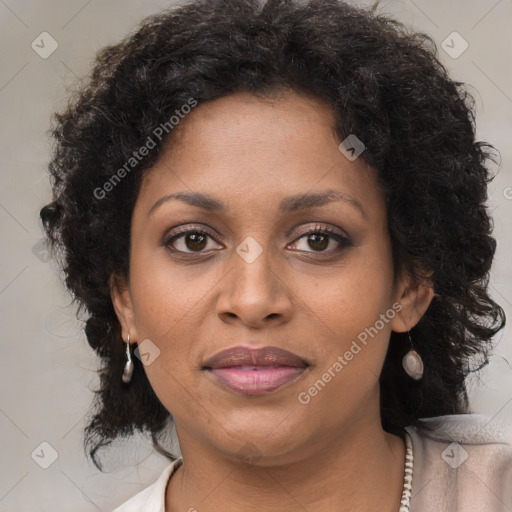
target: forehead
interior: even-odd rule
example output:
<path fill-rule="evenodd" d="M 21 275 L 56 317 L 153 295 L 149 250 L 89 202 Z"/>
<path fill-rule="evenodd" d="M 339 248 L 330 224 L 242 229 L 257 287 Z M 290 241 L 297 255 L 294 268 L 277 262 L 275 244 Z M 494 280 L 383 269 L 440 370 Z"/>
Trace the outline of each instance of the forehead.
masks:
<path fill-rule="evenodd" d="M 208 191 L 219 197 L 226 196 L 232 201 L 244 201 L 247 207 L 252 199 L 268 202 L 272 200 L 280 204 L 282 197 L 333 188 L 362 200 L 364 195 L 367 201 L 380 194 L 375 173 L 362 158 L 350 162 L 338 149 L 340 141 L 335 129 L 334 115 L 328 105 L 319 99 L 289 91 L 279 93 L 269 98 L 260 98 L 248 93 L 237 93 L 198 106 L 182 120 L 172 139 L 167 142 L 158 160 L 145 179 L 141 191 L 141 199 L 151 199 L 178 191 Z"/>

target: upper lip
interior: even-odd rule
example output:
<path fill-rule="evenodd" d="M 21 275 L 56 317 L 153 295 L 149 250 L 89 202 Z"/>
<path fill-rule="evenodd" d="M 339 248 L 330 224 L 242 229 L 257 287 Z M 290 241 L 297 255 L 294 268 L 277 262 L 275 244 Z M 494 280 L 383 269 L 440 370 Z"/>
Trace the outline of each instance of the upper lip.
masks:
<path fill-rule="evenodd" d="M 252 348 L 245 346 L 234 346 L 221 351 L 215 354 L 204 362 L 203 367 L 208 369 L 215 368 L 224 368 L 238 366 L 280 366 L 305 367 L 309 364 L 303 359 L 297 355 L 279 347 L 270 346 L 258 348 Z"/>

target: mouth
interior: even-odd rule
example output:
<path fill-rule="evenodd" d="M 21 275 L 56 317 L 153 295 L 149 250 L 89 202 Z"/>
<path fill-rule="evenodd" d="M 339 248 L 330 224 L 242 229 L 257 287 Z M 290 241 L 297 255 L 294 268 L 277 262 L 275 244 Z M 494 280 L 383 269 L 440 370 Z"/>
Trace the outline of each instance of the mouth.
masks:
<path fill-rule="evenodd" d="M 295 354 L 277 347 L 265 347 L 257 349 L 242 346 L 238 346 L 221 351 L 204 363 L 203 369 L 211 374 L 219 384 L 235 392 L 247 395 L 260 395 L 274 391 L 291 382 L 296 381 L 309 366 L 305 360 Z"/>

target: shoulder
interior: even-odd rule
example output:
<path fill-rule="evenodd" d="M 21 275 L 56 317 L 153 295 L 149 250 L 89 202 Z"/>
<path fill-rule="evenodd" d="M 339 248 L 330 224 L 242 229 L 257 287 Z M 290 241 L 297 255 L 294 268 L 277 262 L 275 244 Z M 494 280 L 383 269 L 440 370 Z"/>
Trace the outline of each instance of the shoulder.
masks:
<path fill-rule="evenodd" d="M 113 512 L 165 512 L 165 493 L 168 482 L 176 470 L 183 462 L 182 456 L 180 457 L 167 466 L 155 482 L 141 491 L 124 503 L 118 506 Z"/>
<path fill-rule="evenodd" d="M 510 432 L 490 417 L 477 414 L 464 414 L 443 416 L 424 420 L 426 428 L 409 427 L 405 428 L 412 438 L 414 459 L 411 504 L 411 512 L 420 512 L 434 510 L 438 512 L 451 511 L 499 512 L 512 510 L 512 441 Z"/>

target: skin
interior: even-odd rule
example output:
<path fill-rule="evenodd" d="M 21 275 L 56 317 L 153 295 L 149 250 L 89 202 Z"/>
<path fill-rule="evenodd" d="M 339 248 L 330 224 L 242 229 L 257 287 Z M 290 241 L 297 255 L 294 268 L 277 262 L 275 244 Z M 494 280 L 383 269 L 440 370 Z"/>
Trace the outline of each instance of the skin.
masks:
<path fill-rule="evenodd" d="M 431 287 L 394 274 L 384 195 L 378 184 L 376 172 L 360 158 L 350 162 L 339 150 L 332 112 L 321 100 L 287 91 L 263 100 L 247 93 L 238 93 L 196 107 L 181 123 L 153 169 L 145 177 L 133 212 L 129 279 L 114 277 L 111 285 L 113 302 L 126 340 L 128 333 L 134 343 L 149 339 L 160 349 L 160 355 L 144 369 L 157 396 L 174 417 L 184 462 L 171 479 L 166 491 L 166 511 L 315 511 L 373 511 L 377 502 L 381 511 L 398 511 L 403 483 L 405 450 L 403 440 L 381 429 L 378 381 L 392 330 L 404 333 L 418 322 L 434 296 Z M 224 348 L 240 345 L 283 347 L 311 363 L 299 379 L 263 396 L 245 396 L 223 387 L 201 367 L 206 359 Z M 300 404 L 297 394 L 308 390 L 349 348 L 360 332 L 371 326 L 397 302 L 403 309 L 308 403 Z M 288 195 L 322 192 L 330 188 L 352 198 L 294 212 L 280 212 L 278 203 Z M 211 212 L 173 198 L 154 206 L 164 196 L 182 191 L 207 193 L 225 204 L 226 212 Z M 249 235 L 258 242 L 263 252 L 249 264 L 235 250 Z M 212 233 L 200 243 L 189 234 L 164 245 L 180 224 Z M 350 240 L 342 243 L 330 237 L 307 241 L 309 228 L 329 228 Z M 249 450 L 257 455 L 251 464 L 240 456 Z"/>

